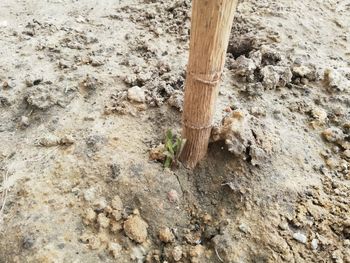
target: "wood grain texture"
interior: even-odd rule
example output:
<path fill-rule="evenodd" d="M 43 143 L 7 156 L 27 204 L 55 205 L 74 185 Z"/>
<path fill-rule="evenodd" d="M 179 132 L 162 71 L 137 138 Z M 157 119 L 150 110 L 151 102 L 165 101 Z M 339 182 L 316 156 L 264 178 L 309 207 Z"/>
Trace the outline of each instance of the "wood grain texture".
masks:
<path fill-rule="evenodd" d="M 183 130 L 182 135 L 186 142 L 185 146 L 181 154 L 180 159 L 185 166 L 193 169 L 196 165 L 206 154 L 211 131 L 213 118 L 220 80 L 224 65 L 229 38 L 235 11 L 238 0 L 193 0 L 192 10 L 190 49 L 189 60 L 187 70 L 185 89 L 183 120 Z"/>

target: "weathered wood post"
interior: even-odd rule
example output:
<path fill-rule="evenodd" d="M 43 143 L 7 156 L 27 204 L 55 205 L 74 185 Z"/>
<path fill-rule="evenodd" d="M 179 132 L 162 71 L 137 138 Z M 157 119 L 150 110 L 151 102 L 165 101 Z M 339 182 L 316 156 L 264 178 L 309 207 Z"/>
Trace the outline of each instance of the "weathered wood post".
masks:
<path fill-rule="evenodd" d="M 182 137 L 187 140 L 180 157 L 180 159 L 186 167 L 193 168 L 206 155 L 211 130 L 219 84 L 224 65 L 227 48 L 234 15 L 238 0 L 193 0 L 192 5 L 192 12 L 189 60 L 187 70 L 184 104 Z"/>

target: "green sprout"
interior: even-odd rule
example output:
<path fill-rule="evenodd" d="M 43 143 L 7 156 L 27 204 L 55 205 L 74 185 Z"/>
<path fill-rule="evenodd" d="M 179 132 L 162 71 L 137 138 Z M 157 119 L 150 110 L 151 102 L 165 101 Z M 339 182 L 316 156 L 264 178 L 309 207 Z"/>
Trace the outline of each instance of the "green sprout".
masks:
<path fill-rule="evenodd" d="M 179 137 L 175 135 L 173 135 L 172 131 L 169 129 L 166 134 L 164 155 L 166 156 L 164 164 L 165 169 L 166 168 L 171 168 L 177 165 L 178 163 L 178 159 L 184 145 L 184 140 Z"/>

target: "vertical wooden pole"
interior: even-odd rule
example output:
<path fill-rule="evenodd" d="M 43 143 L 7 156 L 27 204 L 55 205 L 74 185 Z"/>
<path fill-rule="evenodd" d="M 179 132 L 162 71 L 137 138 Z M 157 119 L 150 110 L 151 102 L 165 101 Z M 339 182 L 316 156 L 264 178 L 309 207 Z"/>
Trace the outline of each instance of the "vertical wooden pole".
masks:
<path fill-rule="evenodd" d="M 180 157 L 180 161 L 187 167 L 192 169 L 206 155 L 211 130 L 219 84 L 224 65 L 227 48 L 234 15 L 238 0 L 192 0 L 192 7 L 191 33 L 190 42 L 190 50 L 185 89 L 182 136 L 186 139 L 186 143 Z"/>

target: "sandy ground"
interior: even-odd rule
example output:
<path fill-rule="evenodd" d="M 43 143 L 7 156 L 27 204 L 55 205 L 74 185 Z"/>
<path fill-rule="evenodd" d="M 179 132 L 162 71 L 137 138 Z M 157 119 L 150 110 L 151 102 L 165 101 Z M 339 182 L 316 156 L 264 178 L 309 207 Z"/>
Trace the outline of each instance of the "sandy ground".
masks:
<path fill-rule="evenodd" d="M 207 158 L 192 172 L 184 168 L 164 169 L 162 163 L 149 157 L 151 152 L 164 141 L 166 130 L 170 129 L 179 134 L 181 126 L 181 109 L 188 49 L 191 1 L 113 0 L 46 0 L 5 0 L 0 3 L 0 262 L 233 262 L 350 262 L 350 2 L 327 0 L 282 1 L 250 0 L 240 1 L 234 23 L 215 118 L 216 125 Z"/>

